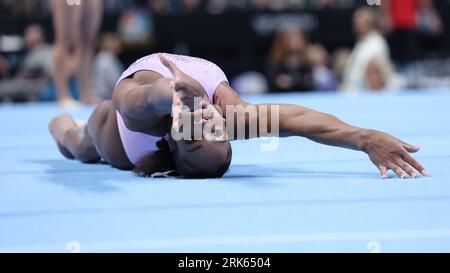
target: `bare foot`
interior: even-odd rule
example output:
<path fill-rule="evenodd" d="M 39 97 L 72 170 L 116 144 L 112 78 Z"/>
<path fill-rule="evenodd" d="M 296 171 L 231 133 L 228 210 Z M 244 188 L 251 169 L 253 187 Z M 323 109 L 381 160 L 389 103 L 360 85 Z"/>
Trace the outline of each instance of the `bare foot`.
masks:
<path fill-rule="evenodd" d="M 66 158 L 70 159 L 74 159 L 74 157 L 63 145 L 63 139 L 66 132 L 73 128 L 77 126 L 73 119 L 68 115 L 62 115 L 55 118 L 50 122 L 49 126 L 49 130 L 51 134 L 56 142 L 59 150 Z"/>

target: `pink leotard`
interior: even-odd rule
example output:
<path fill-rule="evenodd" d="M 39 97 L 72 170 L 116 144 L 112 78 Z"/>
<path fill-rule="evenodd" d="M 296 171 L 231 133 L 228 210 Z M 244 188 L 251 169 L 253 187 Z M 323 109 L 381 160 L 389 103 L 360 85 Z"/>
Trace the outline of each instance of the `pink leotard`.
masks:
<path fill-rule="evenodd" d="M 158 56 L 161 54 L 173 62 L 182 71 L 200 83 L 205 90 L 211 102 L 213 102 L 213 97 L 216 90 L 219 85 L 224 82 L 228 82 L 226 75 L 218 66 L 211 62 L 203 59 L 187 56 L 162 53 L 155 53 L 142 58 L 133 63 L 119 78 L 118 83 L 122 80 L 130 76 L 139 71 L 153 71 L 159 73 L 165 78 L 174 79 L 169 70 L 161 63 Z M 125 151 L 130 162 L 136 165 L 142 158 L 158 149 L 156 144 L 161 138 L 138 132 L 133 132 L 127 128 L 119 112 L 117 112 L 117 119 L 119 132 Z"/>

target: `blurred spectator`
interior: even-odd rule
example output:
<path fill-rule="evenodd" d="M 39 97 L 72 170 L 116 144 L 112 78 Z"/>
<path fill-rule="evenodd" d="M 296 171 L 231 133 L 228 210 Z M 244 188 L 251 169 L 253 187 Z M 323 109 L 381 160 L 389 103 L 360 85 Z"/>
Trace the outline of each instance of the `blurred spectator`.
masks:
<path fill-rule="evenodd" d="M 15 1 L 17 0 L 3 0 L 3 2 L 7 5 L 11 6 L 12 10 L 15 15 L 23 15 L 27 17 L 37 16 L 35 15 L 37 14 L 43 14 L 46 10 L 48 13 L 48 5 L 47 1 L 39 0 Z"/>
<path fill-rule="evenodd" d="M 271 10 L 278 11 L 285 10 L 289 8 L 290 6 L 290 2 L 287 0 L 279 0 L 275 1 L 268 1 L 268 6 Z"/>
<path fill-rule="evenodd" d="M 432 0 L 385 0 L 380 8 L 381 12 L 381 25 L 384 31 L 390 34 L 391 44 L 394 58 L 401 63 L 410 60 L 415 59 L 419 57 L 420 48 L 419 43 L 418 28 L 422 31 L 428 33 L 439 33 L 442 29 L 442 22 L 434 7 Z"/>
<path fill-rule="evenodd" d="M 351 51 L 349 49 L 345 48 L 341 48 L 334 51 L 332 57 L 332 62 L 331 67 L 332 65 L 332 70 L 338 82 L 339 83 L 343 82 L 344 74 Z"/>
<path fill-rule="evenodd" d="M 361 90 L 366 87 L 365 79 L 365 72 L 369 63 L 376 58 L 383 60 L 388 65 L 386 66 L 391 67 L 390 60 L 390 55 L 388 45 L 383 36 L 378 31 L 376 27 L 376 17 L 373 10 L 368 8 L 357 9 L 354 15 L 354 30 L 357 40 L 357 42 L 352 52 L 349 57 L 344 74 L 342 88 L 346 91 L 352 91 Z"/>
<path fill-rule="evenodd" d="M 270 53 L 269 58 L 267 72 L 267 76 L 270 88 L 272 92 L 287 91 L 310 91 L 314 89 L 312 70 L 310 66 L 307 62 L 307 49 L 308 43 L 304 33 L 298 28 L 289 26 L 281 29 L 276 33 Z"/>
<path fill-rule="evenodd" d="M 32 25 L 25 28 L 24 38 L 28 53 L 26 55 L 22 65 L 19 71 L 19 77 L 26 78 L 47 78 L 51 77 L 53 64 L 52 63 L 52 49 L 51 45 L 47 44 L 45 41 L 44 33 L 40 25 Z"/>
<path fill-rule="evenodd" d="M 442 21 L 439 15 L 434 6 L 433 0 L 421 0 L 421 4 L 418 13 L 418 30 L 422 32 L 430 35 L 437 34 L 441 33 L 443 30 Z"/>
<path fill-rule="evenodd" d="M 380 6 L 381 14 L 381 25 L 384 31 L 390 34 L 393 53 L 394 57 L 399 61 L 402 62 L 416 58 L 418 55 L 418 35 L 416 31 L 416 20 L 418 5 L 419 5 L 418 0 L 387 0 Z"/>
<path fill-rule="evenodd" d="M 268 0 L 250 0 L 250 6 L 254 9 L 258 11 L 262 11 L 267 9 L 268 7 Z"/>
<path fill-rule="evenodd" d="M 203 4 L 202 0 L 182 0 L 182 5 L 181 9 L 182 13 L 194 13 L 198 12 L 202 10 L 202 4 Z"/>
<path fill-rule="evenodd" d="M 171 6 L 171 1 L 169 0 L 148 0 L 148 6 L 150 10 L 153 14 L 166 14 L 170 12 L 172 7 Z"/>
<path fill-rule="evenodd" d="M 227 0 L 209 0 L 206 6 L 207 11 L 212 14 L 219 14 L 223 12 L 227 9 L 228 5 Z"/>
<path fill-rule="evenodd" d="M 200 11 L 204 11 L 204 6 L 209 13 L 216 14 L 232 10 L 255 10 L 259 11 L 266 10 L 280 11 L 308 9 L 337 8 L 352 8 L 358 0 L 261 0 L 126 0 L 103 0 L 104 10 L 106 14 L 116 14 L 125 9 L 129 9 L 132 6 L 141 5 L 145 3 L 153 14 L 171 14 L 179 12 L 183 12 L 190 13 Z M 29 0 L 25 1 L 9 0 L 0 0 L 0 6 L 5 6 L 11 10 L 17 15 L 29 17 L 47 15 L 49 12 L 48 0 Z"/>
<path fill-rule="evenodd" d="M 319 9 L 326 8 L 348 8 L 353 7 L 354 4 L 355 6 L 355 0 L 311 0 L 313 1 L 309 1 L 309 5 L 312 7 Z"/>
<path fill-rule="evenodd" d="M 103 7 L 105 14 L 117 14 L 121 12 L 121 11 L 130 7 L 131 3 L 130 1 L 116 0 L 103 0 Z"/>
<path fill-rule="evenodd" d="M 0 55 L 0 78 L 2 78 L 8 76 L 10 70 L 10 66 L 8 62 L 4 57 Z"/>
<path fill-rule="evenodd" d="M 314 44 L 309 47 L 308 52 L 308 56 L 309 62 L 312 66 L 313 77 L 314 85 L 315 90 L 322 91 L 333 91 L 337 90 L 337 81 L 335 76 L 331 69 L 328 67 L 329 63 L 329 55 L 326 49 L 322 45 L 318 44 Z"/>
<path fill-rule="evenodd" d="M 115 34 L 103 34 L 100 40 L 100 50 L 94 60 L 93 69 L 94 76 L 93 77 L 95 95 L 104 100 L 110 100 L 112 97 L 113 91 L 120 76 L 123 71 L 123 67 L 118 58 L 122 48 L 120 39 Z"/>
<path fill-rule="evenodd" d="M 422 0 L 422 4 L 419 9 L 417 26 L 419 34 L 420 41 L 419 42 L 421 54 L 420 54 L 419 58 L 433 58 L 446 56 L 442 54 L 445 50 L 444 48 L 450 48 L 445 46 L 444 45 L 445 38 L 444 34 L 446 30 L 447 31 L 442 20 L 437 10 L 434 5 L 432 0 Z M 443 7 L 444 9 L 446 8 L 448 13 L 448 7 Z M 441 0 L 440 5 L 444 5 Z M 446 4 L 450 6 L 450 1 Z M 441 10 L 439 12 L 446 12 Z"/>
<path fill-rule="evenodd" d="M 215 14 L 219 14 L 229 10 L 235 10 L 240 11 L 244 10 L 248 8 L 248 1 L 246 0 L 208 0 L 206 4 L 206 8 L 209 13 Z"/>
<path fill-rule="evenodd" d="M 303 34 L 292 31 L 278 42 L 274 40 L 271 52 L 267 55 L 268 36 L 281 25 L 296 25 L 317 40 L 326 41 L 326 48 L 333 49 L 348 45 L 352 42 L 349 24 L 352 20 L 342 20 L 339 33 L 332 24 L 358 7 L 368 7 L 366 0 L 150 0 L 102 0 L 106 14 L 102 29 L 109 31 L 117 31 L 123 44 L 121 59 L 127 65 L 150 51 L 170 51 L 174 53 L 198 55 L 215 61 L 230 75 L 237 75 L 232 82 L 241 93 L 257 93 L 267 89 L 260 75 L 254 72 L 248 72 L 238 75 L 245 67 L 248 71 L 264 71 L 271 91 L 334 90 L 337 81 L 349 90 L 372 89 L 390 89 L 398 76 L 392 73 L 387 47 L 375 26 L 366 27 L 372 19 L 362 16 L 358 27 L 354 22 L 357 44 L 353 50 L 333 50 L 331 66 L 326 49 L 320 45 L 309 46 Z M 448 77 L 447 64 L 440 58 L 448 55 L 448 33 L 446 21 L 450 1 L 421 0 L 381 0 L 380 15 L 382 29 L 389 33 L 392 57 L 398 57 L 406 64 L 401 71 L 408 86 L 413 88 L 422 87 L 424 82 L 433 77 L 433 83 L 444 84 L 438 77 Z M 15 32 L 28 22 L 45 22 L 48 28 L 49 0 L 0 0 L 0 14 L 14 25 L 3 24 L 0 46 L 0 68 L 0 78 L 12 76 L 18 78 L 23 66 L 23 46 L 21 34 Z M 108 98 L 111 83 L 117 72 L 105 72 L 109 69 L 117 71 L 116 65 L 104 65 L 108 63 L 117 63 L 117 56 L 108 50 L 102 50 L 95 61 L 97 67 L 106 67 L 97 70 L 96 74 L 106 73 L 96 79 L 111 77 L 103 82 L 92 82 L 97 87 L 92 90 Z M 194 34 L 183 37 L 174 34 L 172 24 L 174 20 L 182 26 L 200 23 L 205 28 L 195 28 Z M 215 24 L 220 24 L 222 19 L 240 22 L 232 36 L 216 30 Z M 71 53 L 62 67 L 73 75 L 79 65 L 80 58 Z M 407 61 L 413 57 L 438 57 L 432 66 L 428 64 L 422 68 L 418 60 L 411 64 Z M 222 17 L 196 16 L 203 13 L 219 14 L 229 13 Z M 3 44 L 11 45 L 15 43 L 15 50 L 5 50 Z M 324 13 L 314 9 L 327 9 Z M 440 32 L 447 35 L 442 39 Z M 266 31 L 260 31 L 261 24 Z M 221 40 L 226 36 L 232 39 Z M 187 14 L 181 17 L 177 14 Z"/>
<path fill-rule="evenodd" d="M 11 79 L 0 81 L 0 100 L 27 101 L 37 100 L 45 86 L 49 83 L 52 73 L 52 61 L 53 55 L 51 46 L 45 42 L 45 38 L 42 28 L 38 25 L 30 25 L 25 29 L 24 38 L 27 51 L 25 57 L 20 65 L 17 74 Z"/>
<path fill-rule="evenodd" d="M 119 24 L 118 28 L 119 34 L 122 40 L 127 43 L 134 44 L 145 43 L 152 37 L 153 33 L 153 23 L 152 18 L 146 6 L 137 6 L 123 12 L 119 20 Z"/>
<path fill-rule="evenodd" d="M 231 83 L 231 87 L 238 93 L 241 95 L 253 95 L 258 94 L 265 93 L 269 91 L 267 80 L 263 74 L 255 71 L 248 71 L 250 72 L 245 72 L 235 77 Z"/>
<path fill-rule="evenodd" d="M 385 59 L 376 57 L 369 62 L 365 71 L 365 85 L 366 83 L 365 89 L 372 91 L 378 91 L 383 90 L 387 88 L 390 75 L 390 71 L 389 64 L 387 64 Z"/>

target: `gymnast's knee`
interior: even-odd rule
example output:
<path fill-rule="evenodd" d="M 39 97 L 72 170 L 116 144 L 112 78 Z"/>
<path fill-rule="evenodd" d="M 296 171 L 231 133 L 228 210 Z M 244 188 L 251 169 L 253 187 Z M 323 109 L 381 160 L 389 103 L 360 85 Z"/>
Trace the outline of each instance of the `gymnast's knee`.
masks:
<path fill-rule="evenodd" d="M 71 142 L 70 148 L 71 147 L 70 151 L 74 158 L 84 163 L 93 163 L 97 162 L 101 159 L 93 143 L 92 139 L 86 134 L 85 129 L 81 129 L 81 132 L 79 128 L 75 128 L 66 132 L 65 139 L 69 139 L 67 140 Z"/>

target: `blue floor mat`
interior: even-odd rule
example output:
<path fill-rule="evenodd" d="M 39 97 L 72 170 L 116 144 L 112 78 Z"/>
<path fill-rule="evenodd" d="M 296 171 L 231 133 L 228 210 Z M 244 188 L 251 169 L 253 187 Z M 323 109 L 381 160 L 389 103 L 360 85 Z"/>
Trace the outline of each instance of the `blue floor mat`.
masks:
<path fill-rule="evenodd" d="M 431 173 L 430 177 L 404 181 L 394 178 L 387 181 L 381 181 L 377 170 L 363 153 L 320 145 L 301 138 L 280 139 L 278 150 L 261 152 L 261 147 L 267 140 L 238 141 L 233 143 L 233 164 L 224 178 L 212 180 L 152 179 L 138 177 L 130 172 L 120 171 L 107 165 L 87 165 L 65 159 L 61 156 L 47 131 L 47 123 L 62 110 L 51 104 L 0 105 L 0 252 L 304 252 L 450 252 L 450 143 L 450 93 L 435 91 L 374 95 L 367 94 L 355 96 L 331 94 L 299 95 L 270 95 L 248 98 L 252 102 L 282 102 L 295 103 L 333 114 L 352 124 L 386 131 L 423 148 L 416 156 Z M 72 115 L 78 119 L 87 119 L 92 108 L 73 110 Z"/>

